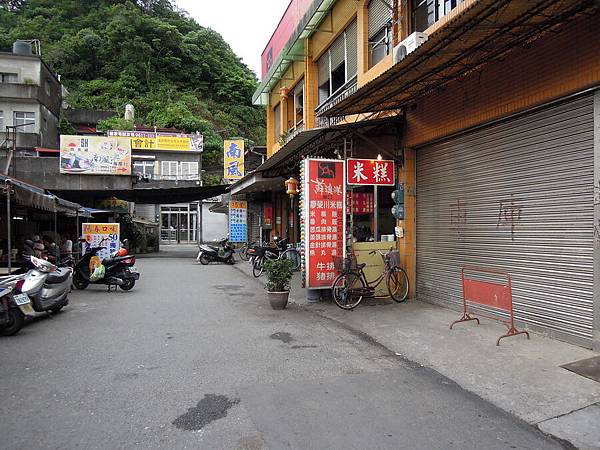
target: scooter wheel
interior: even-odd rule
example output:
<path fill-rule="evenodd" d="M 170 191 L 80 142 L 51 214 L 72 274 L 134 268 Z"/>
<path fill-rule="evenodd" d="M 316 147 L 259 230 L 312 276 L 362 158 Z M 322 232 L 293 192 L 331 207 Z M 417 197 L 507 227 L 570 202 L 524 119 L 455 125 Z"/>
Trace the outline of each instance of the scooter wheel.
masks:
<path fill-rule="evenodd" d="M 72 284 L 75 288 L 79 290 L 83 290 L 87 288 L 89 284 L 89 283 L 78 275 L 74 275 L 72 280 Z"/>
<path fill-rule="evenodd" d="M 210 263 L 210 259 L 203 253 L 200 257 L 199 260 L 202 265 L 208 265 Z"/>
<path fill-rule="evenodd" d="M 7 336 L 11 336 L 17 333 L 23 326 L 25 317 L 23 313 L 20 309 L 16 308 L 12 308 L 7 312 L 8 318 L 7 316 L 8 321 L 6 325 L 0 327 L 0 335 Z"/>
<path fill-rule="evenodd" d="M 123 284 L 118 286 L 123 290 L 126 291 L 132 290 L 135 285 L 135 279 L 131 278 L 126 278 L 128 279 L 125 279 Z"/>
<path fill-rule="evenodd" d="M 227 263 L 227 264 L 232 265 L 236 264 L 235 263 L 235 260 L 233 255 L 232 255 L 228 258 Z"/>

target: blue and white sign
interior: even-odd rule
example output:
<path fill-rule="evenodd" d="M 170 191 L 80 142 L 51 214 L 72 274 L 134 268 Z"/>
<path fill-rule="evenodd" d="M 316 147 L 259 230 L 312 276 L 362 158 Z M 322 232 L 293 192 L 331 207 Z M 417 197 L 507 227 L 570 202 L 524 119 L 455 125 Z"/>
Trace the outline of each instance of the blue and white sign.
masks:
<path fill-rule="evenodd" d="M 247 201 L 241 201 L 231 200 L 229 203 L 229 239 L 231 243 L 242 242 L 247 242 Z"/>

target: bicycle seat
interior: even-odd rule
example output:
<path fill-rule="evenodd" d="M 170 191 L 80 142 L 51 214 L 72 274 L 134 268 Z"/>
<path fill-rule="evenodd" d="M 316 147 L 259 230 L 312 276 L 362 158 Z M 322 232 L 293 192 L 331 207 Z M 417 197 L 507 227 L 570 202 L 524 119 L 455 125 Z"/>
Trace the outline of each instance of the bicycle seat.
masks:
<path fill-rule="evenodd" d="M 357 270 L 360 270 L 364 268 L 367 264 L 365 263 L 361 263 L 356 265 Z"/>

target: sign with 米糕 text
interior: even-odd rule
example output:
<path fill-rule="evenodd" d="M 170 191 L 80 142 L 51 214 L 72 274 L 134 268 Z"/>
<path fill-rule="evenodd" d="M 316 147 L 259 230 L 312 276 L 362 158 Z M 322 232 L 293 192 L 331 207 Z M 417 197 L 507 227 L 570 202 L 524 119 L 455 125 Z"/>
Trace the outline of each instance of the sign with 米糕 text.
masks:
<path fill-rule="evenodd" d="M 347 183 L 350 185 L 366 185 L 389 186 L 394 186 L 395 182 L 395 166 L 394 161 L 390 160 L 368 159 L 363 159 L 349 158 L 347 161 Z"/>

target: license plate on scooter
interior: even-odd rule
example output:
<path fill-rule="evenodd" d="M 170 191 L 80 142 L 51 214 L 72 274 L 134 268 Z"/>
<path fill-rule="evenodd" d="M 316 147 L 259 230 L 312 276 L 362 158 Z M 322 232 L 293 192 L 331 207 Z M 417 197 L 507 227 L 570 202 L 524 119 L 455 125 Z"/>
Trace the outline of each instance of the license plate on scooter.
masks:
<path fill-rule="evenodd" d="M 13 296 L 16 305 L 20 306 L 25 305 L 30 303 L 30 300 L 27 294 L 17 294 Z"/>
<path fill-rule="evenodd" d="M 138 269 L 134 266 L 133 266 L 129 268 L 129 271 L 132 273 L 139 273 Z"/>

